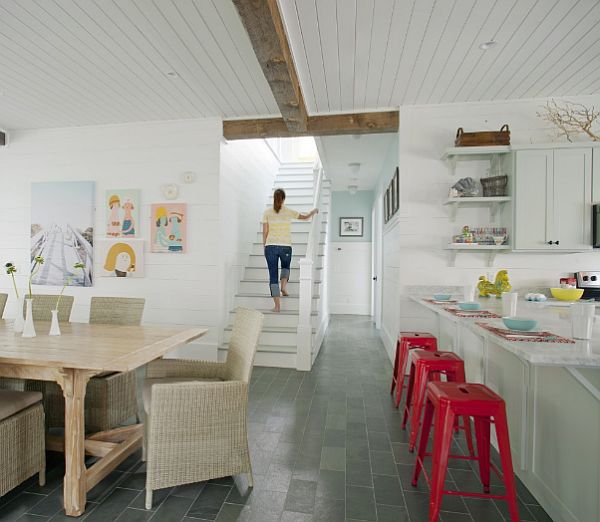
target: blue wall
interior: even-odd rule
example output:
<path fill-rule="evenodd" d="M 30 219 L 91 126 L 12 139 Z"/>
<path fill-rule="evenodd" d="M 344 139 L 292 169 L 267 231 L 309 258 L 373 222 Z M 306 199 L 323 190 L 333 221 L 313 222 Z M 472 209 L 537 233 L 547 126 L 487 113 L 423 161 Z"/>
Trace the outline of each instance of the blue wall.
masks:
<path fill-rule="evenodd" d="M 346 191 L 332 191 L 331 216 L 331 241 L 336 242 L 371 242 L 371 216 L 374 196 L 374 192 L 369 190 L 362 190 L 353 195 Z M 339 225 L 341 217 L 363 217 L 363 237 L 339 237 Z"/>

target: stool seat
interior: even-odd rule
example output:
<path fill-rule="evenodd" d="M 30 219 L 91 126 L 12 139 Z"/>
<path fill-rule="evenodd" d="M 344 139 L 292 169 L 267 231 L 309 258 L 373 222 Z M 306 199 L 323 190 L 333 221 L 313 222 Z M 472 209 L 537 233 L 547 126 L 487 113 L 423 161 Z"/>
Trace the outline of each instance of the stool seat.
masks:
<path fill-rule="evenodd" d="M 412 485 L 417 486 L 419 475 L 423 473 L 431 490 L 430 497 L 429 522 L 438 522 L 443 494 L 507 500 L 511 522 L 519 522 L 515 482 L 504 399 L 484 385 L 458 382 L 428 382 L 426 390 L 426 402 L 420 441 L 413 476 Z M 444 490 L 444 486 L 449 458 L 478 461 L 483 493 L 468 491 Z M 467 456 L 450 454 L 452 443 L 452 434 L 457 416 L 474 417 L 477 446 L 477 455 Z M 490 430 L 492 421 L 495 427 L 502 469 L 502 473 L 491 463 L 490 456 L 491 437 Z M 505 494 L 491 494 L 490 489 L 490 473 L 492 469 L 503 482 L 505 487 Z M 431 481 L 424 468 L 424 461 L 427 456 L 433 456 Z M 434 426 L 433 453 L 426 452 L 432 425 Z"/>
<path fill-rule="evenodd" d="M 401 331 L 397 343 L 390 394 L 394 394 L 394 389 L 396 389 L 396 394 L 394 402 L 396 409 L 401 402 L 403 391 L 405 386 L 404 382 L 409 350 L 418 348 L 430 351 L 437 351 L 437 340 L 435 336 L 429 332 Z"/>

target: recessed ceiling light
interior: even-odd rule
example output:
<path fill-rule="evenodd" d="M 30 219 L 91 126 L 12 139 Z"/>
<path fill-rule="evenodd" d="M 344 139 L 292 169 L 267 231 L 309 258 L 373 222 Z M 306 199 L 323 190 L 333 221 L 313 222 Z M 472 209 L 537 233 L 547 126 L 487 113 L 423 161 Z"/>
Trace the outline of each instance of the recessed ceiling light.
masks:
<path fill-rule="evenodd" d="M 173 78 L 178 78 L 179 76 L 177 72 L 173 71 L 169 71 L 165 73 L 168 77 Z"/>
<path fill-rule="evenodd" d="M 358 190 L 358 186 L 356 185 L 348 185 L 348 191 L 351 195 L 355 195 L 356 194 Z"/>
<path fill-rule="evenodd" d="M 479 44 L 479 48 L 482 50 L 488 50 L 497 45 L 497 42 L 493 40 L 489 40 L 491 41 L 486 41 Z"/>

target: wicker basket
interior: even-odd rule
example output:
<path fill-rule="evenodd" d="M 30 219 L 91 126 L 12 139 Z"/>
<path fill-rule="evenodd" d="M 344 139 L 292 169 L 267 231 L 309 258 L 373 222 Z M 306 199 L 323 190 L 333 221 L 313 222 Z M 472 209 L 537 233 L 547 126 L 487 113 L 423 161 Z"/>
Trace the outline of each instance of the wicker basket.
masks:
<path fill-rule="evenodd" d="M 499 131 L 484 131 L 465 133 L 462 127 L 458 128 L 456 133 L 455 144 L 456 147 L 474 146 L 505 146 L 510 145 L 510 132 L 508 124 L 504 124 Z"/>
<path fill-rule="evenodd" d="M 508 175 L 499 175 L 501 176 L 496 176 L 484 178 L 480 179 L 483 191 L 483 197 L 492 197 L 507 196 Z"/>

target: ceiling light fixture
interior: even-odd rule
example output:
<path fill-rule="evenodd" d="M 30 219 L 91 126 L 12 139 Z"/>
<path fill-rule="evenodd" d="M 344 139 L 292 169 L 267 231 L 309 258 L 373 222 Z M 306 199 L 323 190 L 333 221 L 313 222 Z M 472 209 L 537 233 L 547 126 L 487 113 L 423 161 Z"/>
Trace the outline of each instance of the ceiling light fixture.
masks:
<path fill-rule="evenodd" d="M 171 78 L 178 78 L 179 76 L 177 72 L 173 71 L 169 71 L 165 73 L 166 75 L 167 76 Z"/>
<path fill-rule="evenodd" d="M 361 165 L 361 163 L 357 162 L 352 162 L 348 163 L 348 167 L 349 167 L 352 173 L 357 174 L 360 169 Z"/>
<path fill-rule="evenodd" d="M 479 49 L 484 50 L 488 50 L 492 48 L 497 45 L 497 42 L 493 40 L 488 40 L 490 41 L 481 42 L 483 43 L 479 44 Z"/>
<path fill-rule="evenodd" d="M 355 195 L 356 194 L 358 190 L 358 186 L 356 185 L 348 185 L 348 191 L 351 195 Z"/>

